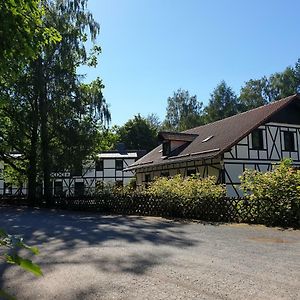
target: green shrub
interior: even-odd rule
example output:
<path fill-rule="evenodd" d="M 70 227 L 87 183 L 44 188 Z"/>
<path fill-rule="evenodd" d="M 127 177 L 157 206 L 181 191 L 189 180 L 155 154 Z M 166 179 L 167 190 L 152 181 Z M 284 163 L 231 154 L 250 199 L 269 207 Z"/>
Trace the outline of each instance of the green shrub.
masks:
<path fill-rule="evenodd" d="M 157 197 L 166 198 L 177 198 L 183 201 L 189 201 L 197 199 L 204 199 L 212 201 L 213 200 L 217 200 L 225 196 L 225 187 L 222 185 L 216 183 L 216 178 L 212 176 L 204 178 L 201 178 L 196 175 L 189 177 L 183 177 L 180 175 L 175 175 L 174 177 L 170 178 L 163 177 L 157 178 L 150 184 L 147 190 L 149 194 Z"/>
<path fill-rule="evenodd" d="M 295 170 L 292 166 L 292 161 L 289 159 L 285 159 L 278 165 L 274 166 L 273 171 L 261 172 L 254 170 L 246 170 L 240 178 L 241 182 L 241 188 L 244 193 L 246 201 L 245 200 L 246 205 L 248 200 L 252 207 L 251 212 L 252 217 L 257 220 L 257 222 L 275 225 L 276 224 L 282 224 L 299 223 L 300 201 L 300 170 Z"/>

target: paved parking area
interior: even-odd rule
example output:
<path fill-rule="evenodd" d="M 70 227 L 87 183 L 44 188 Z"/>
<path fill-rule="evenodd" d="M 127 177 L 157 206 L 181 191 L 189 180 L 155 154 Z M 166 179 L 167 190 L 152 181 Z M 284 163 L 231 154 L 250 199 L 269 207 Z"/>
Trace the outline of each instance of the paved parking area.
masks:
<path fill-rule="evenodd" d="M 44 277 L 36 278 L 14 266 L 0 265 L 0 288 L 4 288 L 19 299 L 196 299 L 300 299 L 300 231 L 269 228 L 263 226 L 207 224 L 187 222 L 180 222 L 159 218 L 131 216 L 109 216 L 92 213 L 42 210 L 0 207 L 0 226 L 11 233 L 22 234 L 28 243 L 39 247 L 41 254 L 33 259 L 40 264 L 44 273 Z"/>

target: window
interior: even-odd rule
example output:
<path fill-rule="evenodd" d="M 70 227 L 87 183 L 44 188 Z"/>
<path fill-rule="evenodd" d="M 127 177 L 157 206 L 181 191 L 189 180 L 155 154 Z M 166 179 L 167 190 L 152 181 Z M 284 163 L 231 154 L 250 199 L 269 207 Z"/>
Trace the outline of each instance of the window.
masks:
<path fill-rule="evenodd" d="M 4 195 L 11 195 L 12 193 L 12 185 L 9 183 L 4 182 Z"/>
<path fill-rule="evenodd" d="M 161 172 L 161 177 L 169 177 L 169 172 L 167 171 L 163 172 Z"/>
<path fill-rule="evenodd" d="M 104 163 L 102 159 L 98 160 L 96 162 L 96 168 L 95 166 L 96 170 L 97 171 L 103 171 L 104 167 Z"/>
<path fill-rule="evenodd" d="M 262 150 L 264 149 L 263 140 L 263 130 L 261 129 L 257 129 L 252 132 L 252 149 L 258 150 Z"/>
<path fill-rule="evenodd" d="M 83 196 L 84 194 L 84 182 L 75 182 L 75 186 L 74 191 L 75 196 Z"/>
<path fill-rule="evenodd" d="M 121 159 L 117 159 L 115 162 L 115 166 L 116 170 L 123 170 L 123 160 Z"/>
<path fill-rule="evenodd" d="M 59 196 L 63 195 L 63 184 L 60 180 L 60 182 L 54 182 L 54 194 L 55 196 Z"/>
<path fill-rule="evenodd" d="M 292 132 L 285 131 L 283 132 L 284 136 L 284 150 L 287 151 L 295 151 L 295 144 L 294 133 Z"/>
<path fill-rule="evenodd" d="M 150 182 L 151 180 L 151 175 L 149 174 L 145 174 L 145 182 Z"/>
<path fill-rule="evenodd" d="M 196 169 L 195 168 L 193 169 L 188 169 L 187 172 L 187 176 L 191 176 L 195 174 L 196 174 Z"/>
<path fill-rule="evenodd" d="M 171 150 L 171 148 L 170 141 L 164 141 L 162 145 L 163 150 L 162 153 L 163 151 L 163 156 L 168 156 L 170 154 Z"/>

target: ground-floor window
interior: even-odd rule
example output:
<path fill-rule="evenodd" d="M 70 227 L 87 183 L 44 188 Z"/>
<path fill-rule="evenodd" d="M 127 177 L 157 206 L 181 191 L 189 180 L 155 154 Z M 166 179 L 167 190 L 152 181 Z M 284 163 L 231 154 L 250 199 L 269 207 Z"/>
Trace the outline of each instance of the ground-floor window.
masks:
<path fill-rule="evenodd" d="M 11 195 L 12 193 L 12 185 L 9 183 L 4 182 L 4 195 Z"/>
<path fill-rule="evenodd" d="M 63 193 L 63 182 L 61 181 L 57 182 L 56 180 L 54 183 L 54 196 L 61 196 Z"/>

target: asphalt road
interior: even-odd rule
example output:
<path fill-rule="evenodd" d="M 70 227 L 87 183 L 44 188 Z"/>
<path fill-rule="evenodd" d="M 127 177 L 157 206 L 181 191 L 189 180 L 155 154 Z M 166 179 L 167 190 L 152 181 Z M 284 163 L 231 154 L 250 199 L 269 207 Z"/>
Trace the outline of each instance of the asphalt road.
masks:
<path fill-rule="evenodd" d="M 300 231 L 275 228 L 267 228 L 263 226 L 207 224 L 172 221 L 160 218 L 142 217 L 108 216 L 90 213 L 4 208 L 0 207 L 0 226 L 11 233 L 22 234 L 28 243 L 39 247 L 41 254 L 33 259 L 42 266 L 44 276 L 38 279 L 14 266 L 0 265 L 0 287 L 21 299 L 197 299 L 300 299 Z"/>

